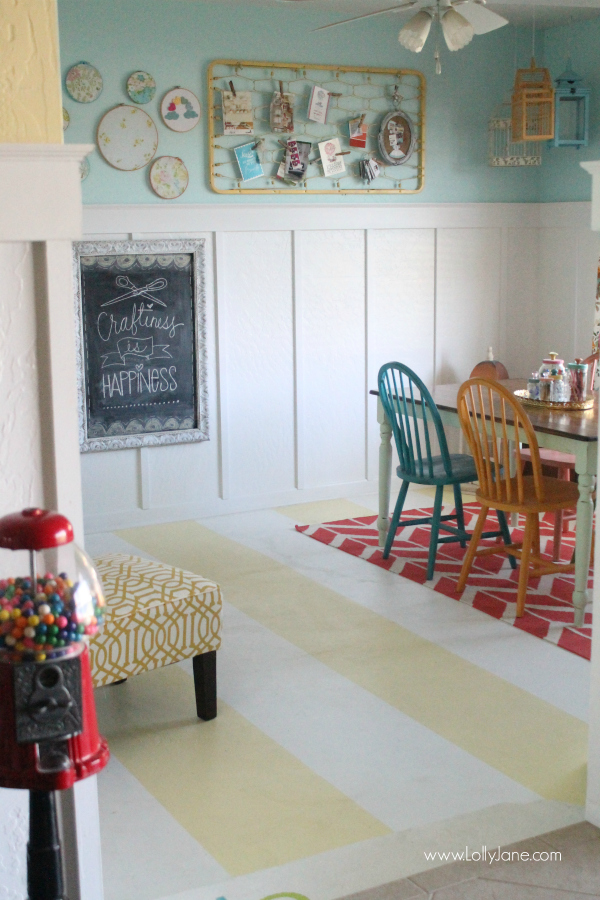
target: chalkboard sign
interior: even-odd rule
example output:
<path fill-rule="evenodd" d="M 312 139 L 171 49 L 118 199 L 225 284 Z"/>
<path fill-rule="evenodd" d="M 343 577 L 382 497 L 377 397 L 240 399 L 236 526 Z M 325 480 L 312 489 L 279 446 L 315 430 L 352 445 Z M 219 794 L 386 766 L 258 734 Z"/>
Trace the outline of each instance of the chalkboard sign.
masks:
<path fill-rule="evenodd" d="M 75 243 L 76 301 L 78 328 L 80 443 L 82 451 L 117 449 L 139 446 L 207 440 L 205 334 L 203 276 L 204 240 L 151 241 Z"/>

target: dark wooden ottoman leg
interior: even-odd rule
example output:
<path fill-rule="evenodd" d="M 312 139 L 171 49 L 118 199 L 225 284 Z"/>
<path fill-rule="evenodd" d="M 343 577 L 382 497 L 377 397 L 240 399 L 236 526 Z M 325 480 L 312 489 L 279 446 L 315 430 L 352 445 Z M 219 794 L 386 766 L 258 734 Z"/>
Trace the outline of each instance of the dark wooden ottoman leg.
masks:
<path fill-rule="evenodd" d="M 212 650 L 199 655 L 193 658 L 193 667 L 197 713 L 198 717 L 204 720 L 210 720 L 215 718 L 217 714 L 216 662 L 216 651 Z"/>

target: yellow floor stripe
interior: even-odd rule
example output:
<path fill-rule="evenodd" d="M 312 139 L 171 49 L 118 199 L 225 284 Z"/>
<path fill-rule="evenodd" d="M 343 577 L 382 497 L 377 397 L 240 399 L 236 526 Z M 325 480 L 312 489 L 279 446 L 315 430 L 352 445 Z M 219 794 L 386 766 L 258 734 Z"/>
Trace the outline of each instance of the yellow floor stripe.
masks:
<path fill-rule="evenodd" d="M 131 678 L 125 685 L 104 687 L 96 692 L 100 727 L 116 757 L 173 816 L 231 875 L 246 874 L 389 833 L 391 830 L 295 758 L 221 700 L 217 719 L 206 723 L 196 719 L 192 678 L 175 666 Z"/>
<path fill-rule="evenodd" d="M 226 600 L 256 620 L 427 727 L 547 799 L 582 805 L 585 800 L 587 729 L 585 723 L 497 677 L 305 577 L 286 566 L 194 523 L 190 521 L 118 531 L 120 537 L 158 558 L 219 582 Z"/>
<path fill-rule="evenodd" d="M 373 510 L 346 499 L 338 499 L 291 505 L 277 508 L 276 511 L 292 519 L 299 524 L 311 525 L 326 522 L 338 521 L 343 519 L 374 515 Z"/>

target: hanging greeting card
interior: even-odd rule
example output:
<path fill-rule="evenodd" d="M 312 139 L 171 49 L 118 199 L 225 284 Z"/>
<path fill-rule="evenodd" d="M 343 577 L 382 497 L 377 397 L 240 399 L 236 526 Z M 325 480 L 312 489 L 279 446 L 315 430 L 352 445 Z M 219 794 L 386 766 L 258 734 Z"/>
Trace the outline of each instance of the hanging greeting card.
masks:
<path fill-rule="evenodd" d="M 130 75 L 127 81 L 127 92 L 132 101 L 138 104 L 145 104 L 149 102 L 154 98 L 156 91 L 156 84 L 154 78 L 149 74 L 143 71 L 136 71 Z"/>
<path fill-rule="evenodd" d="M 233 149 L 239 166 L 243 181 L 248 181 L 263 176 L 264 172 L 260 161 L 255 143 L 252 142 Z"/>
<path fill-rule="evenodd" d="M 82 103 L 87 103 L 95 101 L 103 90 L 103 80 L 99 71 L 93 66 L 86 62 L 80 62 L 69 70 L 66 76 L 65 83 L 66 89 L 70 96 L 76 101 Z"/>
<path fill-rule="evenodd" d="M 271 131 L 277 133 L 292 133 L 294 129 L 293 110 L 293 95 L 282 91 L 275 91 L 270 106 L 270 123 Z"/>
<path fill-rule="evenodd" d="M 225 135 L 252 135 L 254 131 L 254 116 L 252 104 L 252 94 L 248 91 L 222 91 L 223 126 Z"/>
<path fill-rule="evenodd" d="M 345 168 L 343 157 L 338 154 L 342 153 L 339 138 L 334 138 L 318 144 L 320 154 L 323 167 L 323 172 L 326 177 L 336 176 L 346 171 Z"/>
<path fill-rule="evenodd" d="M 328 109 L 330 97 L 330 92 L 324 88 L 314 84 L 311 92 L 308 109 L 307 118 L 312 121 L 322 124 L 326 123 Z"/>
<path fill-rule="evenodd" d="M 201 111 L 200 101 L 190 90 L 176 87 L 165 94 L 161 102 L 161 115 L 165 125 L 175 132 L 188 132 L 198 124 Z"/>
<path fill-rule="evenodd" d="M 359 117 L 349 121 L 349 144 L 353 147 L 365 148 L 367 139 L 368 127 L 365 121 L 365 114 L 363 114 Z"/>
<path fill-rule="evenodd" d="M 288 140 L 287 144 L 285 162 L 284 161 L 286 179 L 298 183 L 303 180 L 307 172 L 309 156 L 312 144 L 308 141 Z"/>
<path fill-rule="evenodd" d="M 378 137 L 379 150 L 385 162 L 391 165 L 400 165 L 406 163 L 414 151 L 415 145 L 415 129 L 412 121 L 406 113 L 396 110 L 385 117 L 381 125 Z"/>

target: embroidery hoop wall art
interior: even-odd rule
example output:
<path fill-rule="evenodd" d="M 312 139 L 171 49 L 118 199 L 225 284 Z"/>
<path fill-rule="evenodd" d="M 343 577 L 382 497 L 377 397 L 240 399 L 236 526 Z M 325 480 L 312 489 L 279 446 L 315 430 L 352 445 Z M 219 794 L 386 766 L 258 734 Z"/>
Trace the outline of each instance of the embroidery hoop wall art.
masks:
<path fill-rule="evenodd" d="M 108 111 L 100 121 L 97 131 L 97 146 L 104 159 L 114 168 L 125 171 L 135 171 L 147 165 L 155 156 L 158 146 L 158 133 L 155 123 L 149 115 L 138 107 L 122 104 Z"/>
<path fill-rule="evenodd" d="M 204 280 L 205 239 L 184 240 L 114 242 L 79 242 L 74 244 L 73 267 L 76 321 L 76 345 L 80 447 L 82 452 L 193 442 L 208 439 L 205 305 Z"/>
<path fill-rule="evenodd" d="M 103 88 L 103 80 L 99 71 L 89 63 L 82 61 L 71 68 L 66 75 L 65 83 L 66 89 L 70 96 L 76 101 L 82 103 L 87 103 L 95 101 L 99 96 Z"/>
<path fill-rule="evenodd" d="M 152 164 L 149 175 L 151 187 L 157 195 L 163 199 L 175 199 L 183 194 L 189 185 L 189 176 L 187 168 L 180 158 L 171 156 L 164 156 L 156 159 Z"/>
<path fill-rule="evenodd" d="M 180 133 L 192 130 L 200 122 L 201 108 L 198 98 L 190 91 L 180 87 L 176 87 L 165 94 L 161 102 L 161 114 L 164 124 L 172 130 Z"/>
<path fill-rule="evenodd" d="M 154 79 L 150 74 L 143 71 L 136 71 L 130 75 L 127 81 L 127 92 L 132 101 L 140 105 L 146 104 L 152 100 L 156 92 L 156 84 Z"/>

